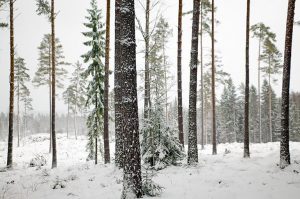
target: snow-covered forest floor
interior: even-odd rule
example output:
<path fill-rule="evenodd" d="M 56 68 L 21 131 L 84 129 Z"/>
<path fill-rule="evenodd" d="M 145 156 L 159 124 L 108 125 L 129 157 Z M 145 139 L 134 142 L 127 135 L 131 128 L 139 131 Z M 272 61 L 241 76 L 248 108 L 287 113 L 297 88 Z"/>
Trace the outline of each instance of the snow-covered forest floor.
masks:
<path fill-rule="evenodd" d="M 254 198 L 258 199 L 281 198 L 298 199 L 300 194 L 300 143 L 291 143 L 291 153 L 292 165 L 284 170 L 280 170 L 277 165 L 279 158 L 279 142 L 274 143 L 258 144 L 251 144 L 251 159 L 243 159 L 243 145 L 239 143 L 218 145 L 218 155 L 211 156 L 211 146 L 207 145 L 204 150 L 199 150 L 199 157 L 200 163 L 196 166 L 187 166 L 184 160 L 181 166 L 173 166 L 157 172 L 154 181 L 165 188 L 161 196 L 155 198 L 168 199 L 191 199 L 204 198 L 208 199 L 215 198 L 229 199 Z M 77 139 L 67 139 L 65 135 L 58 135 L 57 141 L 58 151 L 58 168 L 51 171 L 51 157 L 48 152 L 49 150 L 49 142 L 48 135 L 40 134 L 32 136 L 26 138 L 25 145 L 14 149 L 14 169 L 10 171 L 4 171 L 0 172 L 0 199 L 28 199 L 78 198 L 85 199 L 94 198 L 113 199 L 120 198 L 122 187 L 122 173 L 119 169 L 115 168 L 113 164 L 105 165 L 101 162 L 96 167 L 92 161 L 88 162 L 86 160 L 87 154 L 85 150 L 87 140 L 84 136 Z M 37 155 L 43 155 L 47 161 L 47 165 L 40 168 L 34 167 L 29 167 L 30 160 Z M 4 167 L 6 160 L 6 142 L 0 142 L 0 167 Z"/>

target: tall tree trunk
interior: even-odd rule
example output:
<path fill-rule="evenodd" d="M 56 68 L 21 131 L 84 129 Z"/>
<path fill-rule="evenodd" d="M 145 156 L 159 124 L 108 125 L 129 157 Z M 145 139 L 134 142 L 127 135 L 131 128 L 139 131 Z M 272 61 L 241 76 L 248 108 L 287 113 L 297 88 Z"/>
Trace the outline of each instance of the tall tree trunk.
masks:
<path fill-rule="evenodd" d="M 215 49 L 214 45 L 215 39 L 214 32 L 215 20 L 214 11 L 215 13 L 214 0 L 212 0 L 212 35 L 211 39 L 212 47 L 212 142 L 213 148 L 212 153 L 213 155 L 217 154 L 217 150 L 216 131 L 216 115 L 215 98 Z"/>
<path fill-rule="evenodd" d="M 68 105 L 67 118 L 67 138 L 69 138 L 69 121 L 70 109 L 69 96 L 68 98 Z"/>
<path fill-rule="evenodd" d="M 24 131 L 23 138 L 27 137 L 26 136 L 27 126 L 27 107 L 25 104 L 24 109 Z M 25 103 L 27 103 L 27 98 L 26 101 Z M 24 145 L 24 142 L 23 143 Z"/>
<path fill-rule="evenodd" d="M 285 47 L 284 58 L 283 72 L 282 95 L 282 104 L 281 127 L 281 132 L 280 153 L 280 168 L 284 168 L 290 164 L 289 140 L 289 100 L 290 78 L 291 64 L 292 48 L 293 28 L 294 22 L 295 0 L 289 0 L 288 5 L 288 9 L 286 27 Z"/>
<path fill-rule="evenodd" d="M 77 102 L 78 98 L 77 100 L 78 96 L 78 81 L 77 79 L 76 90 L 75 100 L 74 115 L 74 126 L 75 138 L 77 141 Z"/>
<path fill-rule="evenodd" d="M 204 147 L 204 81 L 203 66 L 204 68 L 203 61 L 203 1 L 201 1 L 200 8 L 200 21 L 201 25 L 200 30 L 200 48 L 201 52 L 200 56 L 201 72 L 201 148 L 203 151 Z"/>
<path fill-rule="evenodd" d="M 269 72 L 269 83 L 268 88 L 269 104 L 269 130 L 270 142 L 272 142 L 272 130 L 273 132 L 272 127 L 272 97 L 271 82 L 271 76 Z M 270 62 L 269 60 L 269 64 L 270 66 Z"/>
<path fill-rule="evenodd" d="M 49 141 L 50 139 L 49 146 L 49 153 L 52 153 L 52 82 L 51 80 L 52 76 L 52 63 L 51 58 L 52 60 L 52 55 L 51 50 L 52 52 L 52 47 L 51 47 L 52 45 L 50 39 L 49 41 L 49 119 L 50 117 L 49 122 L 49 131 L 50 137 Z"/>
<path fill-rule="evenodd" d="M 18 140 L 17 145 L 19 148 L 20 144 L 20 76 L 18 78 L 18 83 L 17 81 L 18 86 L 17 95 L 17 120 L 18 136 Z M 20 75 L 19 70 L 20 70 L 20 65 L 18 68 L 18 72 Z"/>
<path fill-rule="evenodd" d="M 108 163 L 110 163 L 110 157 L 109 138 L 109 110 L 108 105 L 109 91 L 109 68 L 110 44 L 110 0 L 107 0 L 106 22 L 106 39 L 105 58 L 105 77 L 104 84 L 105 82 L 104 99 L 104 135 L 103 133 L 104 141 L 104 158 L 105 164 Z"/>
<path fill-rule="evenodd" d="M 150 77 L 149 60 L 150 42 L 150 35 L 149 31 L 150 21 L 150 0 L 146 0 L 146 7 L 145 14 L 146 18 L 145 27 L 145 34 L 144 38 L 145 42 L 145 90 L 144 109 L 144 114 L 145 122 L 147 122 L 146 120 L 149 118 L 150 114 L 150 103 L 151 105 L 150 98 Z"/>
<path fill-rule="evenodd" d="M 198 157 L 197 136 L 197 118 L 196 120 L 197 110 L 196 104 L 197 100 L 197 76 L 198 54 L 198 49 L 199 27 L 199 14 L 200 0 L 194 0 L 193 3 L 193 13 L 192 36 L 191 52 L 190 71 L 190 83 L 189 106 L 189 123 L 188 146 L 188 164 L 198 163 Z"/>
<path fill-rule="evenodd" d="M 7 167 L 10 168 L 13 166 L 13 127 L 14 107 L 14 53 L 15 55 L 14 50 L 14 0 L 10 0 L 10 88 L 9 115 L 9 124 L 8 143 L 8 148 L 7 163 Z"/>
<path fill-rule="evenodd" d="M 139 131 L 138 105 L 137 98 L 136 52 L 135 29 L 135 15 L 134 0 L 122 1 L 121 7 L 122 11 L 120 16 L 116 20 L 121 20 L 122 23 L 118 24 L 121 30 L 121 40 L 127 40 L 127 43 L 121 42 L 121 49 L 122 54 L 121 63 L 122 76 L 127 80 L 121 85 L 122 95 L 123 121 L 125 125 L 123 125 L 123 131 L 125 135 L 124 144 L 126 147 L 125 149 L 123 186 L 122 199 L 129 199 L 134 195 L 138 198 L 142 198 L 142 188 L 141 165 L 140 154 Z"/>
<path fill-rule="evenodd" d="M 184 143 L 183 124 L 183 120 L 182 101 L 182 6 L 182 0 L 179 0 L 178 19 L 178 39 L 177 58 L 177 82 L 178 88 L 177 86 L 178 102 L 178 122 L 179 138 L 180 142 L 184 147 Z"/>
<path fill-rule="evenodd" d="M 51 0 L 51 19 L 52 45 L 52 112 L 51 110 L 52 114 L 52 168 L 56 168 L 57 166 L 57 160 L 56 141 L 55 122 L 55 108 L 56 102 L 55 104 L 56 90 L 55 92 L 56 86 L 56 79 L 55 74 L 56 76 L 55 59 L 55 15 L 54 0 Z"/>
<path fill-rule="evenodd" d="M 94 129 L 95 130 L 96 130 L 94 137 L 95 135 L 95 163 L 97 166 L 98 162 L 98 128 L 99 130 L 98 126 L 98 124 L 99 126 L 98 121 L 96 116 Z M 96 113 L 98 110 L 98 96 L 96 95 L 98 95 L 96 92 L 95 107 Z"/>
<path fill-rule="evenodd" d="M 247 7 L 246 26 L 246 61 L 245 68 L 246 72 L 245 87 L 245 113 L 244 118 L 245 116 L 244 125 L 245 129 L 244 130 L 244 158 L 248 158 L 250 157 L 249 142 L 249 48 L 250 22 L 250 0 L 247 0 Z"/>
<path fill-rule="evenodd" d="M 260 63 L 261 51 L 261 39 L 262 39 L 260 36 L 259 41 L 259 45 L 258 62 L 258 105 L 259 121 L 259 142 L 262 143 L 262 137 L 261 120 L 261 87 L 260 89 L 261 85 L 261 69 L 260 65 L 261 61 Z"/>
<path fill-rule="evenodd" d="M 167 71 L 166 55 L 165 52 L 165 42 L 164 37 L 162 38 L 163 42 L 162 40 L 163 53 L 163 57 L 164 73 L 164 82 L 166 90 L 165 91 L 165 108 L 166 114 L 165 112 L 166 116 L 166 124 L 168 124 L 168 92 Z"/>
<path fill-rule="evenodd" d="M 114 82 L 115 106 L 115 162 L 118 167 L 123 168 L 124 164 L 124 156 L 123 158 L 124 150 L 124 146 L 122 128 L 123 128 L 122 121 L 123 116 L 122 113 L 122 106 L 121 102 L 122 94 L 121 85 L 123 84 L 122 79 L 123 81 L 121 74 L 121 60 L 122 56 L 121 45 L 121 30 L 120 26 L 122 22 L 120 17 L 121 13 L 121 4 L 122 0 L 115 0 L 115 61 Z"/>

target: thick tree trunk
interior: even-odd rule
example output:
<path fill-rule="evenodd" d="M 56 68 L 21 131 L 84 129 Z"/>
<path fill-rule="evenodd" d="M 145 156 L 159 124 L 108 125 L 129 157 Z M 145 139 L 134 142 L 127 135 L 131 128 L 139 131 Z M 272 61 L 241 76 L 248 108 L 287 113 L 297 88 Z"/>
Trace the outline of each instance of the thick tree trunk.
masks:
<path fill-rule="evenodd" d="M 180 142 L 184 147 L 184 143 L 183 124 L 183 120 L 182 101 L 182 0 L 179 0 L 178 20 L 178 39 L 177 58 L 177 84 L 178 88 L 177 92 L 178 98 L 178 122 L 179 138 Z"/>
<path fill-rule="evenodd" d="M 204 147 L 204 81 L 203 66 L 204 68 L 203 61 L 203 1 L 201 1 L 200 8 L 200 21 L 201 25 L 200 30 L 200 48 L 201 52 L 200 56 L 201 72 L 201 148 L 203 151 Z"/>
<path fill-rule="evenodd" d="M 52 168 L 56 168 L 57 166 L 57 160 L 56 141 L 55 122 L 55 108 L 56 102 L 55 104 L 56 90 L 55 92 L 56 86 L 56 79 L 55 74 L 56 76 L 55 59 L 55 15 L 54 0 L 51 0 L 51 21 L 52 43 L 51 41 L 52 45 L 52 107 L 51 111 L 52 115 L 52 156 Z"/>
<path fill-rule="evenodd" d="M 215 98 L 215 52 L 214 41 L 215 43 L 214 33 L 215 19 L 214 14 L 215 10 L 214 5 L 214 0 L 212 0 L 212 35 L 211 39 L 212 47 L 212 143 L 213 147 L 212 152 L 213 155 L 217 154 L 217 150 L 216 131 L 216 115 Z"/>
<path fill-rule="evenodd" d="M 49 153 L 52 153 L 52 80 L 51 82 L 52 75 L 52 54 L 51 50 L 52 52 L 51 44 L 52 46 L 50 39 L 49 41 L 49 119 L 50 117 L 49 122 L 49 131 L 50 137 L 49 141 L 50 139 L 49 146 Z"/>
<path fill-rule="evenodd" d="M 110 44 L 110 0 L 107 0 L 106 22 L 106 39 L 105 58 L 105 77 L 104 84 L 105 82 L 104 92 L 104 135 L 103 133 L 104 141 L 104 158 L 105 164 L 108 163 L 110 163 L 110 157 L 109 138 L 109 108 L 108 104 L 109 92 L 109 68 Z"/>
<path fill-rule="evenodd" d="M 145 83 L 145 90 L 144 109 L 144 117 L 146 123 L 148 118 L 149 118 L 150 112 L 150 103 L 151 105 L 150 98 L 150 77 L 149 60 L 150 42 L 150 35 L 149 31 L 150 21 L 150 0 L 146 0 L 146 7 L 145 14 L 146 18 L 145 25 L 145 33 L 144 37 L 145 43 Z"/>
<path fill-rule="evenodd" d="M 245 87 L 245 113 L 244 118 L 245 116 L 244 125 L 245 129 L 244 130 L 244 158 L 248 158 L 250 157 L 249 142 L 249 48 L 250 22 L 250 0 L 247 0 L 247 7 L 246 26 L 246 64 L 245 68 L 246 72 Z"/>
<path fill-rule="evenodd" d="M 122 31 L 120 27 L 122 22 L 120 17 L 121 13 L 121 8 L 120 8 L 122 0 L 115 0 L 115 61 L 114 82 L 115 106 L 115 162 L 118 167 L 123 168 L 124 164 L 123 158 L 124 145 L 123 141 L 122 124 L 122 117 L 123 119 L 122 110 L 122 103 L 121 105 L 122 94 L 121 85 L 123 84 L 123 80 L 121 74 L 121 60 L 122 56 L 121 45 L 121 31 Z"/>
<path fill-rule="evenodd" d="M 13 127 L 14 107 L 14 53 L 15 55 L 14 50 L 14 0 L 10 0 L 10 88 L 9 115 L 9 119 L 8 148 L 7 163 L 7 167 L 10 168 L 13 166 Z"/>
<path fill-rule="evenodd" d="M 292 49 L 293 27 L 294 23 L 295 1 L 297 0 L 289 0 L 288 6 L 288 10 L 286 26 L 285 48 L 284 57 L 283 73 L 282 94 L 282 102 L 281 127 L 281 131 L 280 154 L 280 168 L 284 168 L 290 164 L 289 140 L 289 99 L 290 79 L 291 63 Z"/>
<path fill-rule="evenodd" d="M 197 99 L 197 73 L 198 57 L 198 53 L 199 21 L 199 14 L 200 0 L 194 0 L 193 3 L 193 13 L 192 36 L 191 52 L 190 71 L 190 83 L 189 106 L 189 123 L 188 146 L 188 164 L 198 163 L 198 157 L 197 136 L 197 120 L 196 122 L 197 109 L 196 105 Z"/>
<path fill-rule="evenodd" d="M 124 81 L 121 87 L 123 98 L 122 96 L 123 120 L 124 124 L 123 127 L 123 131 L 125 135 L 124 144 L 126 147 L 125 149 L 123 186 L 122 199 L 129 199 L 134 195 L 138 198 L 142 198 L 142 189 L 141 166 L 140 154 L 139 133 L 139 123 L 138 112 L 137 91 L 136 56 L 135 26 L 135 15 L 134 0 L 122 1 L 121 7 L 122 11 L 120 16 L 116 20 L 121 20 L 122 23 L 118 24 L 121 30 L 121 40 L 129 41 L 126 43 L 121 43 L 121 50 L 122 54 L 121 63 L 121 67 L 120 67 L 122 75 L 126 81 Z"/>

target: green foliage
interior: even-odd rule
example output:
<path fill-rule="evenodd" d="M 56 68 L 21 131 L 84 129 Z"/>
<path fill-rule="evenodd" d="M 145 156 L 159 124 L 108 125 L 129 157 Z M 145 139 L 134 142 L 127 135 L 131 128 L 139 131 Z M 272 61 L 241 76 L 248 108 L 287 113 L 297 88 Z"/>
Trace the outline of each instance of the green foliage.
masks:
<path fill-rule="evenodd" d="M 94 150 L 95 143 L 95 139 L 98 139 L 100 134 L 103 133 L 103 125 L 104 103 L 104 65 L 101 59 L 103 59 L 105 50 L 105 41 L 104 36 L 105 34 L 104 25 L 101 21 L 101 10 L 98 9 L 96 0 L 91 0 L 91 8 L 87 10 L 89 15 L 86 18 L 88 22 L 84 23 L 85 27 L 90 30 L 82 33 L 88 40 L 83 44 L 91 49 L 88 52 L 82 56 L 84 63 L 88 64 L 87 68 L 82 74 L 84 78 L 88 80 L 86 106 L 92 108 L 92 109 L 87 119 L 88 135 L 89 140 L 87 145 L 87 149 L 89 152 L 88 159 L 94 159 L 95 149 Z"/>
<path fill-rule="evenodd" d="M 38 15 L 42 15 L 46 16 L 50 21 L 51 13 L 51 8 L 50 4 L 48 0 L 36 0 L 37 11 L 36 9 L 36 11 Z"/>
<path fill-rule="evenodd" d="M 51 58 L 52 54 L 51 39 L 51 35 L 49 34 L 45 34 L 42 41 L 38 48 L 39 52 L 39 55 L 38 62 L 39 60 L 38 69 L 35 74 L 33 81 L 34 86 L 39 87 L 44 85 L 48 85 L 51 86 L 52 63 L 52 59 Z M 64 85 L 63 82 L 65 80 L 67 72 L 62 66 L 66 66 L 71 65 L 67 62 L 65 62 L 65 58 L 63 54 L 63 48 L 58 38 L 56 38 L 56 52 L 55 56 L 56 66 L 56 86 L 59 88 L 63 88 Z"/>

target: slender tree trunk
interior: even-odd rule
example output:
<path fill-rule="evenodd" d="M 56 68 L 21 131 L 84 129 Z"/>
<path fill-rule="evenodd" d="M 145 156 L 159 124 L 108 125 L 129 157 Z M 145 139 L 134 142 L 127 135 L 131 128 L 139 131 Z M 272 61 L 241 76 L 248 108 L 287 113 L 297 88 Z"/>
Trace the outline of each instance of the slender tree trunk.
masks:
<path fill-rule="evenodd" d="M 247 8 L 246 27 L 246 69 L 245 67 L 246 72 L 245 89 L 245 113 L 244 128 L 245 126 L 244 133 L 244 158 L 248 158 L 250 157 L 249 142 L 249 48 L 250 22 L 250 0 L 247 0 Z"/>
<path fill-rule="evenodd" d="M 95 163 L 97 166 L 98 162 L 98 128 L 99 130 L 98 126 L 99 124 L 96 116 L 94 129 L 95 130 L 96 130 L 94 137 L 95 135 Z M 98 111 L 98 96 L 96 95 L 98 95 L 96 92 L 95 106 L 95 110 Z"/>
<path fill-rule="evenodd" d="M 271 82 L 271 76 L 269 73 L 269 83 L 268 87 L 269 103 L 269 131 L 270 141 L 271 143 L 273 141 L 272 136 L 273 138 L 272 134 L 272 130 L 273 132 L 272 127 L 272 97 Z M 270 62 L 269 63 L 270 65 Z"/>
<path fill-rule="evenodd" d="M 106 22 L 106 39 L 105 58 L 105 77 L 104 84 L 105 82 L 104 99 L 104 132 L 103 136 L 104 142 L 104 158 L 105 164 L 108 163 L 110 163 L 110 157 L 109 138 L 109 107 L 108 103 L 109 91 L 109 68 L 110 44 L 110 0 L 107 0 Z"/>
<path fill-rule="evenodd" d="M 24 131 L 23 138 L 27 137 L 26 136 L 27 126 L 27 105 L 26 107 L 27 100 L 26 100 L 24 108 Z M 23 143 L 24 145 L 24 140 Z"/>
<path fill-rule="evenodd" d="M 20 76 L 18 78 L 18 83 L 17 98 L 17 120 L 18 136 L 18 141 L 17 145 L 19 148 L 20 144 Z M 18 67 L 18 73 L 20 74 L 19 69 L 20 71 L 20 67 Z"/>
<path fill-rule="evenodd" d="M 134 194 L 136 198 L 142 198 L 142 188 L 141 165 L 140 154 L 139 131 L 138 104 L 137 100 L 136 55 L 135 26 L 135 15 L 134 0 L 122 1 L 121 7 L 122 11 L 120 16 L 116 20 L 121 20 L 122 23 L 118 24 L 121 30 L 121 40 L 131 41 L 127 43 L 121 43 L 121 53 L 122 51 L 121 66 L 122 76 L 126 79 L 126 83 L 123 83 L 121 87 L 123 97 L 122 102 L 123 121 L 125 125 L 123 125 L 123 131 L 125 135 L 124 144 L 126 147 L 124 151 L 125 152 L 124 165 L 124 170 L 122 199 L 132 199 Z"/>
<path fill-rule="evenodd" d="M 284 58 L 283 72 L 282 95 L 282 106 L 281 111 L 282 109 L 281 120 L 281 132 L 280 153 L 280 168 L 284 168 L 290 164 L 289 140 L 289 99 L 290 79 L 291 63 L 292 49 L 293 27 L 294 23 L 295 1 L 297 0 L 289 0 L 288 5 L 288 9 L 286 27 L 285 45 Z"/>
<path fill-rule="evenodd" d="M 261 69 L 260 65 L 261 61 L 260 63 L 261 51 L 261 38 L 259 38 L 259 45 L 258 62 L 258 104 L 259 120 L 259 142 L 262 143 L 262 137 L 261 120 L 261 87 L 260 89 L 261 85 Z"/>
<path fill-rule="evenodd" d="M 213 149 L 212 153 L 213 155 L 217 154 L 217 149 L 216 132 L 216 115 L 215 98 L 215 54 L 214 39 L 215 41 L 214 34 L 215 18 L 214 14 L 215 10 L 214 4 L 214 0 L 212 0 L 212 35 L 211 39 L 212 45 L 212 141 Z"/>
<path fill-rule="evenodd" d="M 69 97 L 68 99 L 68 106 L 67 119 L 67 138 L 69 138 L 69 120 L 70 110 Z"/>
<path fill-rule="evenodd" d="M 182 6 L 182 0 L 179 0 L 178 19 L 178 39 L 177 58 L 177 84 L 178 88 L 177 92 L 178 98 L 178 122 L 179 138 L 180 142 L 184 147 L 184 143 L 183 124 L 183 120 L 182 101 Z"/>
<path fill-rule="evenodd" d="M 13 164 L 13 127 L 14 107 L 14 53 L 15 55 L 14 50 L 14 0 L 10 0 L 10 88 L 9 115 L 9 124 L 8 143 L 8 149 L 7 162 L 7 166 L 8 168 L 12 168 Z"/>
<path fill-rule="evenodd" d="M 149 31 L 150 21 L 150 0 L 146 0 L 146 8 L 145 12 L 146 19 L 145 26 L 145 33 L 144 37 L 145 43 L 145 90 L 144 109 L 144 116 L 145 120 L 147 120 L 149 118 L 150 112 L 150 77 L 149 60 L 150 42 L 150 35 Z M 146 122 L 148 121 L 144 121 Z"/>
<path fill-rule="evenodd" d="M 166 61 L 165 48 L 165 41 L 163 36 L 162 40 L 163 39 L 162 43 L 163 47 L 162 45 L 163 49 L 163 56 L 164 72 L 164 82 L 166 90 L 165 91 L 165 103 L 166 119 L 166 124 L 168 124 L 168 86 L 167 82 L 168 84 L 167 79 L 167 65 Z"/>
<path fill-rule="evenodd" d="M 75 138 L 77 141 L 77 105 L 78 91 L 78 81 L 77 79 L 76 90 L 75 100 L 74 115 L 74 126 Z"/>
<path fill-rule="evenodd" d="M 49 153 L 52 153 L 52 80 L 51 82 L 52 74 L 52 63 L 51 59 L 52 55 L 52 49 L 51 44 L 52 46 L 50 39 L 49 41 L 49 119 L 50 117 L 49 122 L 50 122 L 49 125 L 50 143 L 49 141 Z"/>
<path fill-rule="evenodd" d="M 115 141 L 116 139 L 115 146 L 115 162 L 118 167 L 123 168 L 124 164 L 123 156 L 124 152 L 124 147 L 123 136 L 122 127 L 123 129 L 122 120 L 123 117 L 122 112 L 122 106 L 121 102 L 122 94 L 121 85 L 123 84 L 122 80 L 121 67 L 121 60 L 122 56 L 121 45 L 121 31 L 122 31 L 120 27 L 122 22 L 120 17 L 121 13 L 121 8 L 120 8 L 122 0 L 115 0 L 115 61 L 114 82 L 115 104 Z"/>
<path fill-rule="evenodd" d="M 204 68 L 203 59 L 203 1 L 201 1 L 200 8 L 200 20 L 201 24 L 200 29 L 200 48 L 201 52 L 200 56 L 201 70 L 201 148 L 203 151 L 204 147 L 204 89 L 204 81 L 203 66 Z"/>
<path fill-rule="evenodd" d="M 55 15 L 54 0 L 51 0 L 51 19 L 52 45 L 52 150 L 52 168 L 56 168 L 57 166 L 57 160 L 56 141 L 55 122 L 55 108 L 56 102 L 55 104 L 56 90 L 55 92 L 56 86 L 56 79 L 55 74 L 56 76 L 55 59 Z"/>
<path fill-rule="evenodd" d="M 189 123 L 188 146 L 188 164 L 198 163 L 198 157 L 197 136 L 197 120 L 196 122 L 197 109 L 196 105 L 197 99 L 197 76 L 198 54 L 198 49 L 199 27 L 199 14 L 200 0 L 194 0 L 193 3 L 193 13 L 192 36 L 191 52 L 190 73 L 190 83 L 189 106 Z"/>

